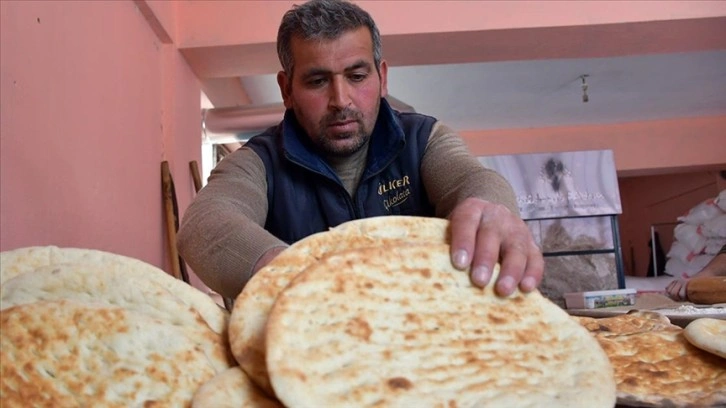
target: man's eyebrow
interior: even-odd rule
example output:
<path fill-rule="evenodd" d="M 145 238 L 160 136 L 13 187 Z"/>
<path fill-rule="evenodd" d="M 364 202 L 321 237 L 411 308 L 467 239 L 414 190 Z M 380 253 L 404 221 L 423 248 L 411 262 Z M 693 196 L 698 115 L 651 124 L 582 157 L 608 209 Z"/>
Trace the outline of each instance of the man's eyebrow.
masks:
<path fill-rule="evenodd" d="M 331 70 L 323 68 L 315 68 L 310 68 L 310 69 L 303 73 L 302 78 L 304 79 L 316 76 L 326 76 L 331 74 L 332 72 Z M 363 60 L 359 60 L 344 69 L 345 72 L 348 72 L 364 68 L 365 69 L 370 69 L 371 63 L 367 61 Z"/>
<path fill-rule="evenodd" d="M 330 70 L 322 68 L 311 68 L 303 73 L 302 77 L 304 79 L 315 76 L 323 76 L 328 75 L 332 72 Z"/>
<path fill-rule="evenodd" d="M 351 71 L 363 68 L 368 69 L 370 69 L 371 65 L 370 62 L 363 60 L 359 60 L 353 64 L 347 67 L 346 67 L 345 71 Z"/>

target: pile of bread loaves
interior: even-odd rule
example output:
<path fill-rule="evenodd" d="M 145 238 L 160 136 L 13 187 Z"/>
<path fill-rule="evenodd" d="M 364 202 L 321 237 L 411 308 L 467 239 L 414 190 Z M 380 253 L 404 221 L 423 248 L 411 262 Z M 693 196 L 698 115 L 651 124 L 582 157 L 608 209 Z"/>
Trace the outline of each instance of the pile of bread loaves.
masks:
<path fill-rule="evenodd" d="M 0 253 L 0 404 L 4 407 L 309 407 L 611 407 L 618 403 L 642 406 L 717 406 L 726 404 L 726 329 L 724 321 L 696 320 L 685 331 L 658 313 L 638 312 L 605 319 L 575 318 L 537 292 L 501 297 L 494 295 L 491 285 L 483 289 L 472 286 L 467 272 L 453 268 L 449 259 L 447 220 L 412 217 L 381 217 L 350 222 L 294 243 L 252 278 L 238 297 L 230 315 L 202 292 L 139 260 L 96 250 L 49 247 L 30 247 Z"/>

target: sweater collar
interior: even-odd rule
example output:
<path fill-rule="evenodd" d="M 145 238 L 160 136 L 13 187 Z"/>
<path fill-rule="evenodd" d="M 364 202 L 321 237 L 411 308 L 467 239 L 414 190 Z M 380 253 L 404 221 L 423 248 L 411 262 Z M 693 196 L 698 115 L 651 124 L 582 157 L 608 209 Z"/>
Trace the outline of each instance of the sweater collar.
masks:
<path fill-rule="evenodd" d="M 390 162 L 405 146 L 405 139 L 403 131 L 397 118 L 397 112 L 393 110 L 385 99 L 381 98 L 379 113 L 368 146 L 369 150 L 366 169 L 362 176 L 363 178 L 379 172 L 385 168 Z M 287 109 L 282 124 L 282 134 L 281 141 L 283 154 L 289 160 L 309 169 L 337 180 L 337 175 L 320 155 L 306 133 L 299 124 L 292 110 Z"/>

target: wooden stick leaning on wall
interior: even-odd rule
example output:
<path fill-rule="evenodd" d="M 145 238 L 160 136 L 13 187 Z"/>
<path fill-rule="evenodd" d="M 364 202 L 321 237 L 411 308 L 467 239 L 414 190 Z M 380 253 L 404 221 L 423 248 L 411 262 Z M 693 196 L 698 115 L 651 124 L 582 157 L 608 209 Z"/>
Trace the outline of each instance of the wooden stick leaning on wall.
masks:
<path fill-rule="evenodd" d="M 179 227 L 178 212 L 178 207 L 173 178 L 170 171 L 168 161 L 162 161 L 161 166 L 162 192 L 164 204 L 166 232 L 170 262 L 172 270 L 171 273 L 175 278 L 180 279 L 189 284 L 189 279 L 186 270 L 186 266 L 178 253 L 176 235 Z"/>
<path fill-rule="evenodd" d="M 198 164 L 196 160 L 189 162 L 190 169 L 192 176 L 194 184 L 195 190 L 197 193 L 201 190 L 202 186 L 202 182 L 199 168 Z"/>

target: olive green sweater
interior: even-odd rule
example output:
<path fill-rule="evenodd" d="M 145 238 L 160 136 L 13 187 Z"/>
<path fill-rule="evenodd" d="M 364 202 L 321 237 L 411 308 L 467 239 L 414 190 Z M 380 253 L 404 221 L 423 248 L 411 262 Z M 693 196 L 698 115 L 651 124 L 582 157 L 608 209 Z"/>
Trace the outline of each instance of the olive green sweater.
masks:
<path fill-rule="evenodd" d="M 178 237 L 178 248 L 183 258 L 206 285 L 223 296 L 233 298 L 237 296 L 251 276 L 258 259 L 268 250 L 286 244 L 264 230 L 268 207 L 265 168 L 261 160 L 251 149 L 243 147 L 224 158 L 212 172 L 205 187 L 201 190 L 184 214 Z M 469 197 L 476 197 L 505 206 L 518 215 L 518 209 L 514 193 L 508 182 L 496 172 L 486 168 L 471 154 L 463 141 L 453 130 L 438 122 L 433 128 L 421 163 L 421 176 L 430 201 L 435 207 L 437 217 L 447 217 L 458 203 Z M 344 159 L 328 160 L 349 192 L 355 191 L 367 157 L 367 149 L 363 148 L 359 153 Z"/>

